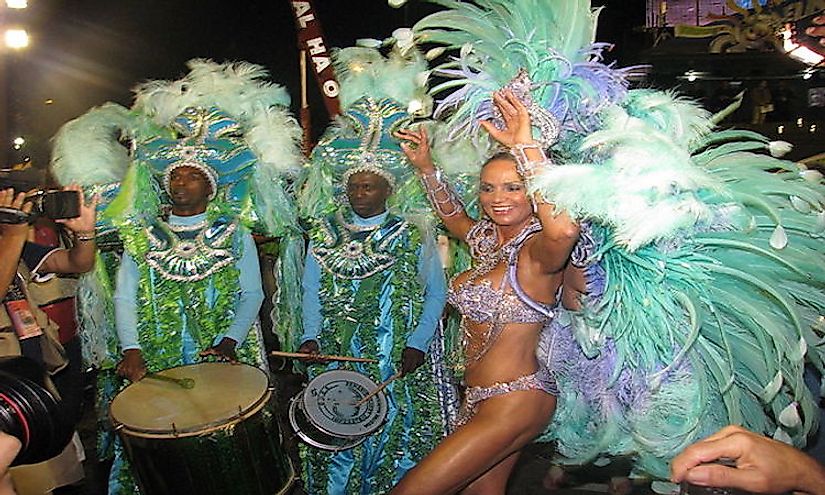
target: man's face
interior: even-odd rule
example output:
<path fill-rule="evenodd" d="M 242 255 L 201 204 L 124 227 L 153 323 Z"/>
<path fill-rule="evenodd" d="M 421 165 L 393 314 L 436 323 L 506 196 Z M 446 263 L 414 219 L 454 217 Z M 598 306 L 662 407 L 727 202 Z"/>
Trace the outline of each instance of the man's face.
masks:
<path fill-rule="evenodd" d="M 347 196 L 350 204 L 355 213 L 364 218 L 375 216 L 385 211 L 386 207 L 386 201 L 391 193 L 390 187 L 386 180 L 378 175 L 368 172 L 359 172 L 350 176 L 347 185 Z"/>
<path fill-rule="evenodd" d="M 183 166 L 175 169 L 171 172 L 169 182 L 170 195 L 173 205 L 173 211 L 188 214 L 196 214 L 204 212 L 208 203 L 211 192 L 211 185 L 203 172 L 196 168 L 187 166 Z"/>

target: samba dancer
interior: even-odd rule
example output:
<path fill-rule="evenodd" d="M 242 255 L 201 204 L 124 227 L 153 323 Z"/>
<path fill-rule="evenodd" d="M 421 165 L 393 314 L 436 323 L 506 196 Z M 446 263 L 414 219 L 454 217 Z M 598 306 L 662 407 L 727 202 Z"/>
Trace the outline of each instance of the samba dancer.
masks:
<path fill-rule="evenodd" d="M 530 167 L 533 151 L 515 148 L 527 169 L 537 168 L 525 185 L 580 224 L 582 310 L 553 306 L 553 316 L 540 334 L 536 352 L 553 373 L 559 393 L 551 423 L 542 438 L 553 442 L 559 463 L 582 464 L 621 455 L 632 459 L 634 473 L 660 479 L 669 479 L 668 461 L 687 445 L 731 423 L 801 446 L 816 425 L 817 407 L 802 378 L 806 359 L 821 370 L 825 353 L 820 315 L 825 314 L 822 233 L 825 228 L 825 184 L 821 174 L 775 158 L 789 147 L 748 131 L 715 129 L 727 111 L 714 116 L 681 96 L 649 89 L 628 89 L 630 69 L 617 69 L 601 61 L 603 45 L 594 41 L 598 9 L 593 10 L 589 0 L 469 0 L 450 3 L 447 9 L 425 17 L 414 28 L 417 37 L 447 49 L 453 54 L 432 70 L 449 78 L 433 92 L 450 91 L 440 103 L 435 116 L 444 116 L 448 140 L 466 139 L 478 148 L 486 144 L 478 124 L 526 107 L 541 146 L 558 160 L 558 167 Z M 465 466 L 462 450 L 441 449 L 432 455 L 446 464 L 424 461 L 398 488 L 443 487 L 445 493 L 471 481 L 473 464 L 463 473 L 445 472 L 444 465 Z M 475 286 L 460 278 L 454 299 L 478 321 L 492 316 L 471 299 L 492 298 L 497 289 Z M 519 315 L 542 310 L 528 299 L 552 303 L 554 291 L 542 290 L 540 294 L 524 283 L 520 267 L 525 262 L 523 247 L 513 277 L 531 298 L 517 298 Z M 486 435 L 521 429 L 535 411 L 522 407 L 517 414 L 499 416 Z M 468 393 L 480 412 L 494 401 L 507 401 L 512 392 L 484 400 L 502 390 L 499 387 Z M 435 158 L 451 177 L 461 173 L 453 165 L 461 153 L 438 153 L 442 145 L 436 139 L 433 146 Z M 453 203 L 438 175 L 424 177 L 448 214 Z M 520 209 L 513 205 L 493 204 L 493 219 Z M 503 274 L 482 264 L 476 270 L 481 279 Z M 506 87 L 508 106 L 490 90 Z M 478 342 L 470 324 L 470 355 Z M 487 355 L 504 343 L 504 331 Z M 485 493 L 503 492 L 503 481 Z M 485 457 L 491 466 L 499 459 L 488 452 Z M 407 136 L 423 145 L 423 137 Z M 509 99 L 509 90 L 523 106 Z"/>
<path fill-rule="evenodd" d="M 531 197 L 527 192 L 527 182 L 539 169 L 551 165 L 533 139 L 530 117 L 525 106 L 510 92 L 494 95 L 495 103 L 503 115 L 505 126 L 500 130 L 487 121 L 483 124 L 492 137 L 511 152 L 496 154 L 482 166 L 478 201 L 486 217 L 478 221 L 471 219 L 432 161 L 426 130 L 401 130 L 396 135 L 408 141 L 402 147 L 421 177 L 436 212 L 453 235 L 467 242 L 476 263 L 473 268 L 456 276 L 451 283 L 449 302 L 461 313 L 465 356 L 465 380 L 467 388 L 458 421 L 458 428 L 401 481 L 392 493 L 441 494 L 463 490 L 467 493 L 503 493 L 521 449 L 544 429 L 554 412 L 558 391 L 552 373 L 537 362 L 536 353 L 541 330 L 553 316 L 569 256 L 578 238 L 578 227 L 565 212 L 557 212 L 552 204 Z"/>

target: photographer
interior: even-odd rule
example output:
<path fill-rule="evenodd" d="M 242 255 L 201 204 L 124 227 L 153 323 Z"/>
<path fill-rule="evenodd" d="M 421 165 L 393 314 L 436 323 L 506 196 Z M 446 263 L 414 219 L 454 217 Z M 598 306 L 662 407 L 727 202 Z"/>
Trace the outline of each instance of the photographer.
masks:
<path fill-rule="evenodd" d="M 17 265 L 27 234 L 27 225 L 0 224 L 0 251 L 6 254 L 0 260 L 0 299 L 4 299 L 9 286 L 17 270 Z M 0 190 L 0 208 L 6 208 L 23 211 L 25 213 L 29 213 L 31 209 L 31 203 L 24 203 L 25 193 L 15 195 L 13 189 Z"/>
<path fill-rule="evenodd" d="M 66 375 L 80 373 L 80 361 L 69 367 L 66 351 L 59 340 L 57 324 L 38 307 L 39 302 L 30 289 L 60 273 L 82 273 L 92 269 L 95 261 L 95 211 L 97 198 L 86 204 L 79 186 L 69 186 L 51 198 L 67 204 L 57 204 L 59 210 L 66 209 L 54 218 L 55 222 L 62 224 L 72 233 L 73 245 L 70 249 L 55 248 L 25 241 L 30 232 L 30 223 L 38 217 L 28 214 L 34 210 L 46 217 L 53 210 L 43 207 L 43 202 L 33 206 L 32 195 L 36 200 L 54 193 L 15 193 L 10 189 L 0 191 L 0 248 L 5 255 L 0 262 L 0 328 L 0 357 L 21 355 L 30 358 L 53 377 L 59 393 L 69 400 L 60 411 L 67 425 L 73 425 L 79 415 L 78 407 L 68 407 L 68 403 L 79 404 L 80 389 L 69 385 L 78 381 Z M 27 466 L 11 471 L 15 484 L 36 480 L 54 487 L 76 482 L 82 479 L 82 471 L 70 445 L 59 457 L 49 461 L 76 468 L 53 470 L 49 472 L 71 473 L 71 477 L 45 480 L 46 475 L 28 471 L 36 466 Z M 64 214 L 72 218 L 60 218 Z"/>

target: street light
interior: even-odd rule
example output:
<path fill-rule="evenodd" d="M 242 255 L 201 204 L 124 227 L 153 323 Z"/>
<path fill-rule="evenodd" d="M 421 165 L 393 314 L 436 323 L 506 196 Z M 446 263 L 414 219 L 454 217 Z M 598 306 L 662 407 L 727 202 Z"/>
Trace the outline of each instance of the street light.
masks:
<path fill-rule="evenodd" d="M 5 33 L 5 43 L 7 47 L 14 49 L 22 49 L 29 46 L 29 36 L 26 30 L 13 28 L 14 29 L 7 29 Z"/>

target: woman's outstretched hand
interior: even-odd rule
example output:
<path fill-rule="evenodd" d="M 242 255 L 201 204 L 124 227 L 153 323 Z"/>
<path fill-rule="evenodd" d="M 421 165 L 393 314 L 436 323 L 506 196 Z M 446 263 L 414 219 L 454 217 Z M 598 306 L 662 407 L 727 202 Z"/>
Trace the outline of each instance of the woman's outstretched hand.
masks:
<path fill-rule="evenodd" d="M 493 102 L 502 114 L 505 125 L 504 129 L 499 129 L 489 120 L 479 122 L 493 139 L 504 146 L 510 148 L 518 144 L 527 144 L 533 142 L 531 119 L 527 107 L 509 90 L 504 90 L 493 93 Z"/>
<path fill-rule="evenodd" d="M 410 128 L 401 130 L 394 133 L 395 137 L 401 140 L 400 146 L 410 162 L 420 174 L 427 174 L 433 172 L 435 168 L 432 158 L 429 144 L 429 140 L 426 128 L 422 125 L 415 129 Z"/>

